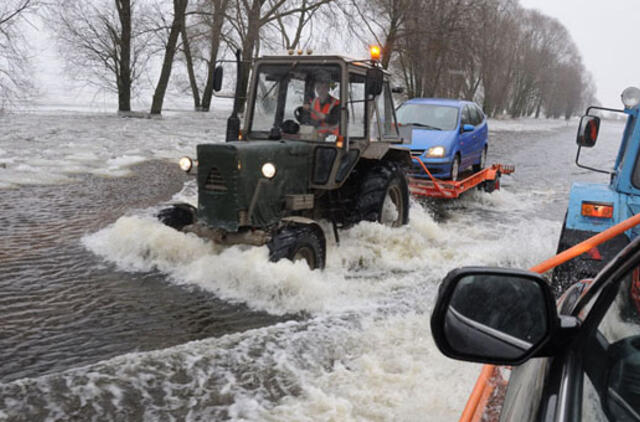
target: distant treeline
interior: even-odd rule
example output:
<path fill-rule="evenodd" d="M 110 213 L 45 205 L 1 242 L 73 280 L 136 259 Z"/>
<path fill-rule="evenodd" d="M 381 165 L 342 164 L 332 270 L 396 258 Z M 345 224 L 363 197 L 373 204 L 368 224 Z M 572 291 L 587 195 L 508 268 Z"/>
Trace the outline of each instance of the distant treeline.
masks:
<path fill-rule="evenodd" d="M 232 58 L 232 52 L 241 48 L 245 62 L 264 53 L 282 53 L 289 49 L 313 49 L 317 52 L 333 51 L 365 52 L 366 44 L 377 43 L 383 47 L 382 65 L 394 73 L 396 85 L 404 85 L 408 97 L 451 97 L 475 100 L 490 115 L 568 117 L 581 111 L 585 104 L 594 101 L 594 84 L 570 35 L 558 21 L 533 10 L 523 9 L 517 0 L 172 0 L 5 0 L 0 6 L 0 101 L 10 101 L 33 89 L 28 77 L 29 43 L 19 28 L 27 23 L 29 14 L 38 14 L 55 37 L 70 76 L 118 94 L 120 111 L 130 111 L 132 96 L 153 89 L 151 113 L 160 113 L 165 95 L 192 95 L 195 110 L 208 111 L 211 105 L 213 68 L 218 60 Z M 246 91 L 249 74 L 247 65 L 239 89 Z"/>

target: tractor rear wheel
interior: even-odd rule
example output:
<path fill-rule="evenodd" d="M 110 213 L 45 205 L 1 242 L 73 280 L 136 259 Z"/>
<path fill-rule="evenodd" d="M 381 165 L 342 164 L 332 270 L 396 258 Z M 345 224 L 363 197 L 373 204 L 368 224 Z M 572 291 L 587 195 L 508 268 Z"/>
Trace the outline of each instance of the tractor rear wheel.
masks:
<path fill-rule="evenodd" d="M 374 166 L 367 170 L 361 180 L 355 203 L 355 213 L 359 216 L 359 220 L 378 222 L 395 228 L 408 223 L 409 207 L 409 192 L 406 178 L 402 170 L 394 162 L 386 162 Z"/>
<path fill-rule="evenodd" d="M 270 254 L 269 256 L 271 261 L 276 262 L 282 259 L 288 259 L 294 262 L 300 260 L 305 260 L 311 270 L 324 268 L 326 259 L 326 242 L 321 228 L 315 225 L 309 224 L 293 224 L 284 225 L 273 234 L 272 238 L 268 243 Z"/>
<path fill-rule="evenodd" d="M 162 223 L 179 231 L 183 229 L 185 226 L 193 224 L 196 221 L 197 211 L 195 207 L 189 204 L 184 203 L 180 203 L 161 210 L 157 215 L 157 217 Z"/>

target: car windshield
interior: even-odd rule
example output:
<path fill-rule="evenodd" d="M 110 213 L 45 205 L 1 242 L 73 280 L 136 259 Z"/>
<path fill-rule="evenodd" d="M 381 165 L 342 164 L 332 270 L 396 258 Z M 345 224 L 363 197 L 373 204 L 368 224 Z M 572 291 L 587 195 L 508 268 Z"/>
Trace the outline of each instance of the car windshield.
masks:
<path fill-rule="evenodd" d="M 312 141 L 334 141 L 339 134 L 341 110 L 340 101 L 340 67 L 336 65 L 302 64 L 293 61 L 293 63 L 263 65 L 259 67 L 256 82 L 254 108 L 249 132 L 251 137 L 257 139 L 296 139 Z"/>
<path fill-rule="evenodd" d="M 446 106 L 430 104 L 403 104 L 397 111 L 397 118 L 400 125 L 412 125 L 433 130 L 443 130 L 448 131 L 453 130 L 457 127 L 458 115 L 458 108 L 450 106 Z"/>

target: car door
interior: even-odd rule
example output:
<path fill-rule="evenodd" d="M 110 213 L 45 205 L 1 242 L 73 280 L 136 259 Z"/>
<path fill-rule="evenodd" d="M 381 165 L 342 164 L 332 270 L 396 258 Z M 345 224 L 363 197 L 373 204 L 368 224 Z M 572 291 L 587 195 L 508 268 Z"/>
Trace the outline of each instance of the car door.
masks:
<path fill-rule="evenodd" d="M 562 358 L 562 367 L 556 371 L 559 382 L 557 406 L 546 414 L 553 413 L 556 421 L 640 421 L 640 258 L 639 243 L 635 242 L 616 257 L 613 262 L 601 272 L 572 313 L 582 321 L 579 333 Z"/>
<path fill-rule="evenodd" d="M 476 126 L 476 148 L 478 152 L 478 155 L 480 155 L 488 141 L 488 127 L 485 116 L 483 112 L 477 104 L 473 104 L 478 116 L 478 123 Z"/>
<path fill-rule="evenodd" d="M 480 112 L 474 104 L 469 104 L 470 113 L 471 121 L 474 127 L 472 139 L 472 151 L 471 153 L 473 162 L 477 162 L 479 160 L 482 147 L 481 134 L 482 125 L 483 118 Z"/>
<path fill-rule="evenodd" d="M 471 114 L 471 109 L 469 105 L 465 104 L 462 109 L 459 139 L 459 145 L 461 157 L 461 170 L 465 169 L 471 166 L 474 160 L 473 151 L 474 150 L 473 141 L 474 131 L 465 132 L 463 128 L 465 124 L 473 125 Z"/>
<path fill-rule="evenodd" d="M 512 370 L 500 417 L 501 421 L 639 421 L 640 417 L 640 241 L 636 241 L 618 255 L 609 266 L 604 269 L 592 283 L 579 283 L 580 289 L 571 306 L 565 301 L 561 308 L 561 314 L 577 318 L 581 323 L 574 340 L 559 346 L 554 357 L 533 359 Z"/>

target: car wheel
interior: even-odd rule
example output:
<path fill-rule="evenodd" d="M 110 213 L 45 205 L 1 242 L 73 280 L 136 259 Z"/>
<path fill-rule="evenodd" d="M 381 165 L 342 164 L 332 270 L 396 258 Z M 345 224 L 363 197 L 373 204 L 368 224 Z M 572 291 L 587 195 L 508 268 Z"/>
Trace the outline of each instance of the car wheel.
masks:
<path fill-rule="evenodd" d="M 460 169 L 460 155 L 456 154 L 452 163 L 451 168 L 451 175 L 450 177 L 452 181 L 456 181 L 459 179 Z"/>
<path fill-rule="evenodd" d="M 197 214 L 197 211 L 195 207 L 189 204 L 184 203 L 180 203 L 161 210 L 157 215 L 158 220 L 164 224 L 177 230 L 180 231 L 186 226 L 195 223 Z"/>
<path fill-rule="evenodd" d="M 326 244 L 324 236 L 321 229 L 311 224 L 287 224 L 276 231 L 267 245 L 270 252 L 269 257 L 271 261 L 276 262 L 282 259 L 288 259 L 294 262 L 301 260 L 305 261 L 311 270 L 324 268 L 326 259 Z"/>
<path fill-rule="evenodd" d="M 473 170 L 474 172 L 478 172 L 485 168 L 486 164 L 486 160 L 488 147 L 489 146 L 485 145 L 481 154 L 480 161 L 478 164 L 474 164 L 473 166 Z"/>

